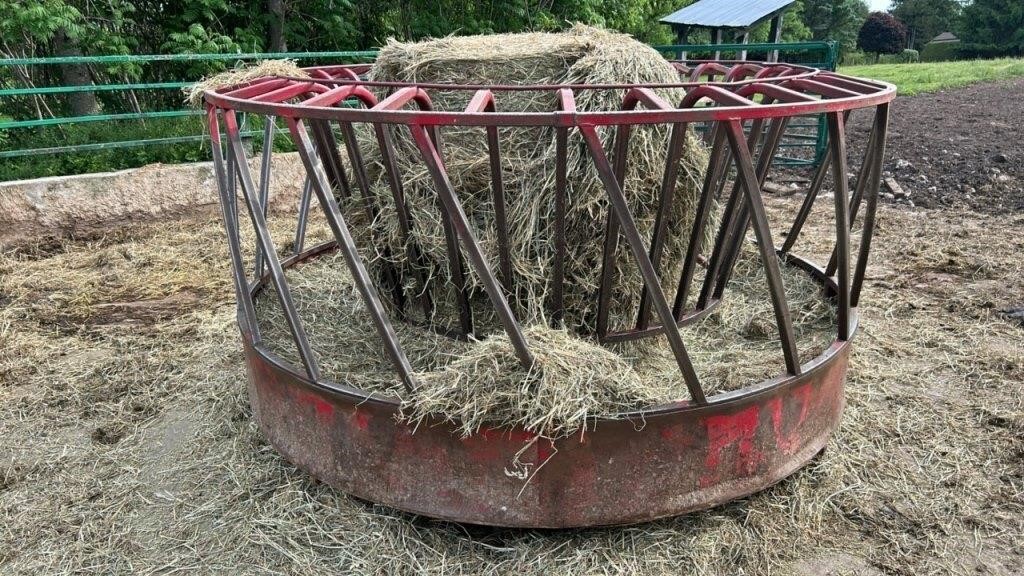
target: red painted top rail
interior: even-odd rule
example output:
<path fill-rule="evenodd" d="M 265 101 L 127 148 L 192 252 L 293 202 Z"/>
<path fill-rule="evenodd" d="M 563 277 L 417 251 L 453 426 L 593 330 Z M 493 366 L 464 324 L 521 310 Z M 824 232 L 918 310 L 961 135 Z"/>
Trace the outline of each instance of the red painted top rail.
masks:
<path fill-rule="evenodd" d="M 612 84 L 577 85 L 470 85 L 388 82 L 357 79 L 369 69 L 366 64 L 307 68 L 311 78 L 278 77 L 256 80 L 247 84 L 206 92 L 206 101 L 214 107 L 281 117 L 430 126 L 557 126 L 561 127 L 669 123 L 684 123 L 806 115 L 845 111 L 888 103 L 895 97 L 896 89 L 892 84 L 853 77 L 792 64 L 737 62 L 689 62 L 675 63 L 681 75 L 691 81 L 634 85 Z M 637 87 L 651 89 L 677 88 L 689 93 L 699 90 L 705 97 L 684 99 L 668 108 L 584 112 L 568 112 L 554 108 L 549 112 L 502 112 L 500 92 L 543 91 L 629 90 Z M 445 91 L 477 92 L 481 90 L 494 91 L 494 111 L 456 110 L 438 110 L 431 107 L 430 93 Z M 405 108 L 381 104 L 365 108 L 339 107 L 344 100 L 358 97 L 368 88 L 397 90 L 395 94 L 415 89 L 416 108 Z M 808 97 L 783 99 L 776 98 L 781 90 Z M 327 93 L 343 95 L 343 99 L 331 98 Z M 758 103 L 758 96 L 771 103 Z M 354 90 L 339 90 L 347 86 Z"/>

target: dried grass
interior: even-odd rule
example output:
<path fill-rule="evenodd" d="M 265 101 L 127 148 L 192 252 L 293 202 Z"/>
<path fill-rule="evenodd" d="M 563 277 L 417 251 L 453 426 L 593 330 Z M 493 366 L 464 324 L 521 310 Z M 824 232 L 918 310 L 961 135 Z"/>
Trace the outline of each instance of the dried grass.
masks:
<path fill-rule="evenodd" d="M 432 415 L 442 415 L 457 426 L 464 436 L 472 435 L 484 425 L 517 426 L 553 437 L 570 434 L 584 427 L 593 410 L 608 414 L 654 405 L 660 399 L 653 388 L 645 384 L 630 364 L 615 353 L 561 330 L 535 325 L 525 329 L 524 334 L 535 356 L 534 364 L 529 371 L 520 365 L 507 336 L 501 333 L 474 344 L 441 370 L 420 375 L 418 388 L 408 405 L 406 417 L 417 423 Z"/>
<path fill-rule="evenodd" d="M 995 310 L 1020 304 L 1024 276 L 1020 217 L 981 217 L 973 213 L 911 212 L 883 208 L 847 393 L 848 405 L 841 427 L 822 456 L 785 481 L 761 493 L 706 512 L 629 528 L 558 531 L 487 529 L 412 517 L 351 499 L 296 470 L 271 449 L 251 421 L 220 227 L 214 222 L 176 222 L 88 242 L 79 241 L 0 256 L 0 572 L 7 574 L 131 573 L 362 574 L 784 574 L 1017 574 L 1024 568 L 1024 485 L 1023 326 L 996 317 Z M 156 299 L 196 290 L 205 298 L 161 320 L 125 324 L 102 315 L 102 305 L 127 299 Z M 811 230 L 823 238 L 833 235 L 825 219 L 811 218 Z M 797 200 L 768 200 L 772 213 L 795 208 Z"/>
<path fill-rule="evenodd" d="M 415 43 L 387 42 L 369 73 L 372 80 L 455 84 L 522 85 L 666 83 L 679 82 L 678 73 L 655 50 L 624 35 L 580 25 L 564 33 L 538 33 L 453 37 Z M 527 323 L 541 323 L 549 313 L 554 251 L 555 132 L 553 128 L 502 128 L 499 133 L 513 275 L 514 299 Z M 568 183 L 566 224 L 567 258 L 566 326 L 574 332 L 593 333 L 607 198 L 580 133 L 570 135 L 566 158 Z M 498 263 L 498 241 L 485 132 L 482 128 L 446 127 L 441 130 L 445 165 L 453 186 L 491 263 Z M 415 228 L 411 241 L 419 247 L 436 286 L 450 280 L 444 232 L 435 186 L 407 129 L 393 129 L 397 165 Z M 646 126 L 633 128 L 624 190 L 640 232 L 649 238 L 654 225 L 670 135 L 669 126 Z M 667 275 L 678 272 L 708 159 L 707 150 L 690 129 L 685 140 L 661 272 Z M 413 279 L 416 266 L 409 262 L 383 167 L 376 142 L 367 134 L 361 140 L 376 198 L 382 201 L 382 209 L 374 224 L 375 238 L 371 265 L 380 269 L 387 260 L 400 269 L 403 277 Z M 558 108 L 553 91 L 495 91 L 498 111 L 549 112 Z M 616 262 L 618 282 L 612 302 L 634 302 L 642 288 L 639 272 L 624 246 Z M 577 90 L 578 111 L 619 110 L 625 90 Z M 444 110 L 463 110 L 474 92 L 432 90 L 433 107 Z M 684 93 L 679 89 L 660 89 L 658 94 L 671 104 L 679 101 Z M 478 277 L 472 273 L 468 279 L 472 292 L 483 299 Z M 614 131 L 600 129 L 601 138 L 608 150 Z M 624 309 L 612 309 L 613 320 L 625 320 Z M 348 212 L 358 217 L 363 208 L 357 202 Z M 454 326 L 451 315 L 434 318 Z"/>
<path fill-rule="evenodd" d="M 252 64 L 247 64 L 203 78 L 198 82 L 182 89 L 186 103 L 194 107 L 202 106 L 204 92 L 244 84 L 258 79 L 277 76 L 285 76 L 307 78 L 308 74 L 297 65 L 294 60 L 286 59 L 278 60 L 262 60 Z"/>
<path fill-rule="evenodd" d="M 404 392 L 340 255 L 332 254 L 289 270 L 287 274 L 292 295 L 324 377 L 370 392 L 396 397 L 402 400 L 403 413 L 414 423 L 429 415 L 453 421 L 468 436 L 485 424 L 492 427 L 520 426 L 548 437 L 566 436 L 584 428 L 589 417 L 607 416 L 688 397 L 675 359 L 664 337 L 606 347 L 564 330 L 531 324 L 524 331 L 536 362 L 530 371 L 520 366 L 507 336 L 493 319 L 477 318 L 482 340 L 468 343 L 446 338 L 427 328 L 399 322 L 395 331 L 417 374 L 418 386 L 411 395 Z M 746 247 L 721 306 L 705 320 L 681 330 L 694 365 L 708 393 L 733 390 L 779 374 L 784 369 L 773 312 L 762 266 L 752 247 Z M 835 309 L 823 296 L 817 284 L 800 271 L 783 266 L 785 284 L 801 357 L 805 362 L 821 353 L 834 339 Z M 264 345 L 297 367 L 301 364 L 273 289 L 262 293 L 256 302 Z"/>

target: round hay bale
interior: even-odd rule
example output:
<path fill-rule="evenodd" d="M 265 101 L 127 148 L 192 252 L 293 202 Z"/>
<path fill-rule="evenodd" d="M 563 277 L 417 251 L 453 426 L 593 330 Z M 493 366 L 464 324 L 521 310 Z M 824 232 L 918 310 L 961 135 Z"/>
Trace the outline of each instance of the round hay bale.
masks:
<path fill-rule="evenodd" d="M 677 71 L 655 50 L 625 35 L 579 25 L 566 32 L 453 37 L 413 43 L 387 42 L 369 73 L 372 80 L 429 83 L 500 85 L 631 84 L 680 82 Z M 554 128 L 502 128 L 499 133 L 512 265 L 511 302 L 522 323 L 539 323 L 550 317 L 555 243 L 555 191 L 556 137 Z M 567 245 L 565 326 L 586 335 L 594 331 L 603 244 L 608 208 L 607 195 L 581 135 L 573 130 L 569 139 L 566 232 Z M 498 269 L 498 243 L 485 129 L 474 127 L 446 127 L 441 130 L 443 160 L 456 193 L 494 270 Z M 411 241 L 422 255 L 434 286 L 451 285 L 447 249 L 436 189 L 407 128 L 392 128 L 397 164 L 414 227 Z M 670 137 L 669 125 L 633 127 L 624 190 L 638 228 L 648 241 L 654 227 Z M 707 151 L 691 129 L 685 139 L 660 273 L 666 280 L 679 272 L 707 163 Z M 377 145 L 369 133 L 361 138 L 376 198 L 383 204 L 373 227 L 375 252 L 372 265 L 381 271 L 389 260 L 412 287 L 416 264 L 409 262 Z M 619 243 L 611 325 L 632 321 L 643 284 L 636 264 L 624 242 Z M 556 110 L 555 91 L 495 91 L 498 111 L 536 112 Z M 579 111 L 618 111 L 626 90 L 576 89 L 575 94 Z M 433 107 L 442 110 L 463 110 L 473 94 L 472 90 L 433 90 Z M 454 323 L 452 293 L 446 298 L 434 295 L 440 305 L 433 320 L 441 325 Z M 672 105 L 683 97 L 682 89 L 658 89 L 659 95 Z M 469 273 L 470 293 L 485 299 L 478 277 Z M 599 132 L 608 150 L 615 130 Z M 347 213 L 358 219 L 362 206 L 353 204 Z M 369 235 L 369 226 L 356 226 Z"/>

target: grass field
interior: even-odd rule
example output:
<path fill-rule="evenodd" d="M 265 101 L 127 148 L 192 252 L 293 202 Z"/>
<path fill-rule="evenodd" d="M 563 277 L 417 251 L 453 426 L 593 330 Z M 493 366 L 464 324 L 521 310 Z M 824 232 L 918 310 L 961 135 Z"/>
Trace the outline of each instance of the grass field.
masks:
<path fill-rule="evenodd" d="M 840 72 L 851 75 L 887 81 L 897 85 L 901 95 L 910 95 L 959 87 L 975 83 L 1024 76 L 1024 59 L 1002 58 L 1004 59 L 904 64 L 881 64 L 841 67 Z"/>

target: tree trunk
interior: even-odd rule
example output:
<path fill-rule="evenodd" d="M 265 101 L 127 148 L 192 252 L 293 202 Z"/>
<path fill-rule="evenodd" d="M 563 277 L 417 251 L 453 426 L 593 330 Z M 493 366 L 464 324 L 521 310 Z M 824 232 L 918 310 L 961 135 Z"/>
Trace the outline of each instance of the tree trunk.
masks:
<path fill-rule="evenodd" d="M 284 0 L 266 0 L 266 6 L 269 17 L 269 52 L 287 52 L 287 44 L 284 35 L 285 5 Z"/>
<path fill-rule="evenodd" d="M 99 107 L 94 92 L 90 91 L 73 92 L 68 95 L 71 114 L 75 116 L 84 116 L 98 113 Z M 93 84 L 87 64 L 64 64 L 60 66 L 63 84 L 67 86 L 89 86 Z M 54 52 L 56 56 L 81 56 L 82 52 L 77 41 L 67 36 L 66 32 L 62 28 L 54 36 Z"/>

